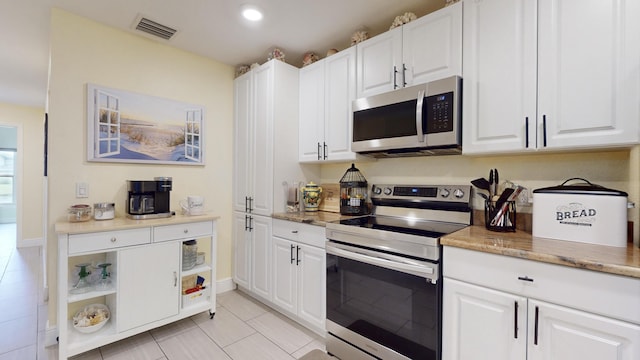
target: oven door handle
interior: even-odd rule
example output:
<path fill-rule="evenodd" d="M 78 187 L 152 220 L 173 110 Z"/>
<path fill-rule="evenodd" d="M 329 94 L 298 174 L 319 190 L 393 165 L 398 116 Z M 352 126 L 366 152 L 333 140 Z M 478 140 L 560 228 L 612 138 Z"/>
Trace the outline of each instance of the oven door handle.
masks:
<path fill-rule="evenodd" d="M 431 267 L 416 265 L 390 260 L 376 256 L 372 256 L 368 254 L 364 254 L 358 250 L 347 250 L 340 248 L 334 244 L 328 243 L 326 245 L 326 253 L 357 261 L 379 266 L 385 268 L 411 274 L 427 278 L 433 280 L 434 269 Z"/>

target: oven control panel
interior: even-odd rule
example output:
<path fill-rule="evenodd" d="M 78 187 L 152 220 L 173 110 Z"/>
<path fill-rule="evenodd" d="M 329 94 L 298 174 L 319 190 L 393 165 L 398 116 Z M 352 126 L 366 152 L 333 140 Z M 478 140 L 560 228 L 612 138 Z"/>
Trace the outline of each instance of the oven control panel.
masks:
<path fill-rule="evenodd" d="M 401 199 L 406 200 L 411 199 L 450 202 L 459 202 L 470 203 L 472 189 L 470 185 L 390 185 L 382 184 L 382 185 L 372 185 L 372 199 Z"/>

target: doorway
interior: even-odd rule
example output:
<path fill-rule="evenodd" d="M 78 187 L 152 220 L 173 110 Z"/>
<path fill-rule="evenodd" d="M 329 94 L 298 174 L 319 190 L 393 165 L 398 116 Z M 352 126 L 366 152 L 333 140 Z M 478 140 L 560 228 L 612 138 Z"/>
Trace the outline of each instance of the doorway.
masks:
<path fill-rule="evenodd" d="M 17 230 L 16 221 L 17 223 L 17 181 L 16 177 L 17 173 L 18 148 L 17 139 L 17 127 L 1 125 L 0 128 L 0 258 L 4 258 L 11 254 L 12 250 L 16 248 Z"/>

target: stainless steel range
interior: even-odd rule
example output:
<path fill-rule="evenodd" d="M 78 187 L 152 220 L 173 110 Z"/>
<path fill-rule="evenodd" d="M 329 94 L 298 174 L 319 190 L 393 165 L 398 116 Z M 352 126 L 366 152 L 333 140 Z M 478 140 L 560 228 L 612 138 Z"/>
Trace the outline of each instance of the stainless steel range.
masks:
<path fill-rule="evenodd" d="M 438 238 L 468 226 L 472 223 L 471 186 L 463 185 L 412 186 L 404 185 L 373 185 L 371 197 L 374 207 L 372 215 L 328 223 L 326 229 L 327 249 L 327 337 L 326 348 L 329 353 L 343 360 L 365 359 L 441 359 L 442 278 L 441 273 L 441 248 Z"/>

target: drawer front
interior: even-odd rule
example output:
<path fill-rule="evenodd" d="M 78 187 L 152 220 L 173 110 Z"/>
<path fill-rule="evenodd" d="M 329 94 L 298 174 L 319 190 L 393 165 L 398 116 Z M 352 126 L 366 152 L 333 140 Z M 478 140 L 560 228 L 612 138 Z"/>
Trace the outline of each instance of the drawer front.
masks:
<path fill-rule="evenodd" d="M 443 260 L 443 276 L 527 297 L 541 300 L 610 317 L 629 322 L 640 324 L 640 308 L 637 304 L 640 297 L 640 279 L 546 263 L 523 259 L 445 246 Z"/>
<path fill-rule="evenodd" d="M 71 235 L 69 237 L 69 254 L 74 254 L 113 249 L 135 245 L 148 244 L 151 240 L 151 232 L 150 228 L 141 228 L 139 229 L 125 230 Z"/>
<path fill-rule="evenodd" d="M 300 228 L 302 224 L 296 222 L 277 219 L 273 219 L 272 226 L 272 231 L 273 235 L 282 238 L 298 242 L 299 236 Z"/>
<path fill-rule="evenodd" d="M 318 226 L 306 224 L 300 224 L 298 242 L 317 247 L 324 249 L 326 240 L 326 230 L 324 226 Z"/>
<path fill-rule="evenodd" d="M 212 222 L 197 222 L 193 223 L 189 223 L 154 227 L 153 232 L 153 242 L 159 242 L 182 239 L 195 239 L 201 237 L 210 236 L 213 232 L 213 226 Z"/>

